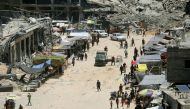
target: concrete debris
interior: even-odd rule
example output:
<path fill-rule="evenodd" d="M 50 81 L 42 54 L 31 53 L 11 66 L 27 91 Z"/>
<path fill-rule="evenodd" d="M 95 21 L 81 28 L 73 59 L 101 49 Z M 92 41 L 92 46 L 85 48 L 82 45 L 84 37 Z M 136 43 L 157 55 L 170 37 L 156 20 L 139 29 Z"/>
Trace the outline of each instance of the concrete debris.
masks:
<path fill-rule="evenodd" d="M 110 4 L 114 9 L 114 12 L 118 12 L 113 14 L 107 15 L 107 20 L 108 20 L 113 24 L 126 24 L 126 22 L 137 21 L 144 21 L 145 24 L 150 26 L 151 29 L 153 25 L 154 26 L 159 27 L 166 29 L 171 27 L 175 27 L 182 23 L 185 19 L 184 15 L 185 16 L 186 15 L 185 10 L 186 4 L 187 4 L 185 0 L 115 0 L 111 2 L 107 1 L 106 0 L 106 5 Z M 175 22 L 172 21 L 177 21 L 177 23 Z"/>

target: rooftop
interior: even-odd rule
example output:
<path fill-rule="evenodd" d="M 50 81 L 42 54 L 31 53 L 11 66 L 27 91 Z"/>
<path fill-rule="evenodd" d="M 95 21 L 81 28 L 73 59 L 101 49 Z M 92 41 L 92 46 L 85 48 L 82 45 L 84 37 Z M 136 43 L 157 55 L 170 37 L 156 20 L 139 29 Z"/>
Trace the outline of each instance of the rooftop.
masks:
<path fill-rule="evenodd" d="M 190 105 L 190 101 L 189 96 L 190 98 L 190 93 L 177 93 L 180 92 L 174 89 L 170 89 L 168 90 L 164 90 L 165 93 L 171 97 L 176 100 L 181 104 L 186 105 Z"/>
<path fill-rule="evenodd" d="M 17 34 L 25 34 L 37 28 L 41 27 L 41 23 L 40 20 L 42 19 L 27 18 L 28 19 L 24 18 L 21 18 L 17 19 L 12 19 L 11 21 L 4 25 L 3 32 L 3 37 L 0 37 L 0 45 L 4 45 L 9 39 L 11 37 L 16 35 Z"/>

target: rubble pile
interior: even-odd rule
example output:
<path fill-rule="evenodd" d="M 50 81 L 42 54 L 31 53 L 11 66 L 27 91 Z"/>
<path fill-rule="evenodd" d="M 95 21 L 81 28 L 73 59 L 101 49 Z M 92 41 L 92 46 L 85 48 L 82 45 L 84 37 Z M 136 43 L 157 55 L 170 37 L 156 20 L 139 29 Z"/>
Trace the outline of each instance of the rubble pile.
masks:
<path fill-rule="evenodd" d="M 166 29 L 171 27 L 175 27 L 180 25 L 183 24 L 185 12 L 186 2 L 185 0 L 114 0 L 116 1 L 106 2 L 106 3 L 111 5 L 112 6 L 113 6 L 115 12 L 118 12 L 107 16 L 107 18 L 111 23 L 116 24 L 118 23 L 123 24 L 130 21 L 143 21 L 148 25 L 151 27 L 154 26 L 164 28 Z"/>

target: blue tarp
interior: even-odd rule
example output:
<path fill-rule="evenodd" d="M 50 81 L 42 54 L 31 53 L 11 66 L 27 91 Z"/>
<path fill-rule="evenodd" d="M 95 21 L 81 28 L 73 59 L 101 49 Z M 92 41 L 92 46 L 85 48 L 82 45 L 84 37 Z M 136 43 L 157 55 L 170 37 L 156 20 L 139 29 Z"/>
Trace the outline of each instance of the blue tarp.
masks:
<path fill-rule="evenodd" d="M 43 68 L 44 67 L 44 63 L 41 64 L 31 66 L 33 67 L 31 68 Z"/>
<path fill-rule="evenodd" d="M 190 90 L 187 85 L 176 85 L 176 86 L 180 92 L 185 93 L 190 92 Z"/>
<path fill-rule="evenodd" d="M 17 66 L 25 72 L 29 74 L 39 73 L 45 70 L 43 69 L 45 68 L 35 68 L 27 67 L 27 66 L 22 64 L 22 65 Z"/>
<path fill-rule="evenodd" d="M 145 75 L 143 79 L 139 84 L 140 85 L 150 85 L 163 84 L 165 81 L 166 83 L 165 75 Z"/>
<path fill-rule="evenodd" d="M 45 64 L 50 65 L 51 65 L 52 61 L 51 60 L 47 60 L 45 63 Z"/>

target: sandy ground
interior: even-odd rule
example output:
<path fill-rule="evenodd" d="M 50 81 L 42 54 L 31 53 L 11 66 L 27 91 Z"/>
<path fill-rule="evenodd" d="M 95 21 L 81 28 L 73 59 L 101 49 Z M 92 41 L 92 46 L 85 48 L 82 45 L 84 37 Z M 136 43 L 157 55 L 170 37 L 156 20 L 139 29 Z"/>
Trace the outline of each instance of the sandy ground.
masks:
<path fill-rule="evenodd" d="M 123 76 L 120 75 L 119 68 L 119 63 L 112 67 L 110 62 L 104 67 L 94 67 L 95 55 L 97 50 L 103 50 L 106 45 L 108 48 L 108 56 L 114 56 L 121 55 L 124 57 L 124 49 L 120 48 L 119 42 L 115 41 L 111 41 L 109 37 L 107 38 L 101 38 L 99 43 L 100 44 L 90 48 L 91 49 L 87 52 L 88 56 L 88 61 L 76 61 L 76 65 L 74 67 L 70 65 L 63 76 L 58 79 L 50 79 L 35 92 L 31 93 L 32 97 L 32 106 L 27 106 L 27 93 L 20 92 L 8 93 L 0 93 L 0 109 L 2 109 L 6 96 L 10 94 L 14 94 L 18 96 L 16 100 L 16 109 L 18 109 L 19 104 L 23 105 L 24 109 L 110 109 L 110 103 L 109 99 L 110 95 L 110 92 L 118 90 L 119 84 L 123 82 L 121 80 Z M 129 54 L 128 58 L 122 58 L 127 64 L 127 72 L 129 72 L 130 63 L 132 59 L 134 47 L 129 47 L 128 50 Z M 139 49 L 141 45 L 142 36 L 132 35 L 134 37 L 136 46 Z M 100 79 L 102 91 L 98 92 L 96 90 L 96 81 Z M 146 42 L 152 37 L 150 36 L 145 37 Z M 132 103 L 129 109 L 134 109 L 134 103 Z M 131 39 L 132 38 L 128 39 L 127 40 L 130 45 Z M 115 100 L 113 106 L 115 109 L 116 107 Z M 126 105 L 124 109 L 127 109 Z"/>

